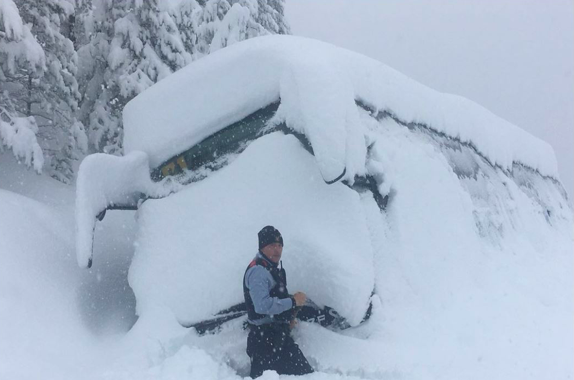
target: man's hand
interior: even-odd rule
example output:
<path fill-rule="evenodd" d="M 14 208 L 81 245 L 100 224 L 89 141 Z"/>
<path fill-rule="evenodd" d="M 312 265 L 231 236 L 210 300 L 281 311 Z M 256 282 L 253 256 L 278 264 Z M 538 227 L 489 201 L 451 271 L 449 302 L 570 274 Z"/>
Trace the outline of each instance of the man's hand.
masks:
<path fill-rule="evenodd" d="M 298 292 L 294 294 L 293 297 L 295 300 L 296 306 L 299 307 L 303 306 L 306 302 L 306 298 L 307 300 L 305 293 L 302 292 Z"/>

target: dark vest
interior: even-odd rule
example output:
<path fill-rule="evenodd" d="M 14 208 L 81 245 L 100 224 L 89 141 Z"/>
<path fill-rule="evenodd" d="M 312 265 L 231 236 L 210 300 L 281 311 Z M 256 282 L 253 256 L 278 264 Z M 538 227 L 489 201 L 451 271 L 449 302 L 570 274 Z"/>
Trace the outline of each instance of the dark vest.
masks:
<path fill-rule="evenodd" d="M 290 298 L 287 288 L 286 273 L 284 269 L 270 263 L 262 258 L 257 257 L 252 260 L 246 269 L 243 280 L 243 291 L 249 320 L 254 321 L 267 317 L 268 315 L 256 313 L 255 308 L 245 281 L 245 276 L 250 268 L 259 265 L 269 271 L 276 285 L 270 290 L 270 297 L 276 297 L 280 299 Z M 274 315 L 273 320 L 279 322 L 287 322 L 291 320 L 293 316 L 293 309 L 289 309 L 278 315 Z"/>

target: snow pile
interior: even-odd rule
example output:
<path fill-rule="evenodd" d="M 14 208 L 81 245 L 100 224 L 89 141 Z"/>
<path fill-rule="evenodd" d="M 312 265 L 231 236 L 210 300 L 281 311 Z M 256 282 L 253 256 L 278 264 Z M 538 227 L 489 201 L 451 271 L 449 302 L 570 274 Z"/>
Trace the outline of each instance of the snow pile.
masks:
<path fill-rule="evenodd" d="M 135 152 L 123 157 L 101 154 L 94 154 L 87 157 L 82 161 L 77 179 L 76 214 L 76 253 L 79 266 L 84 268 L 92 265 L 92 256 L 93 234 L 96 222 L 96 216 L 106 210 L 107 206 L 118 205 L 136 206 L 141 194 L 153 195 L 156 188 L 151 180 L 147 155 L 141 152 Z"/>
<path fill-rule="evenodd" d="M 352 180 L 365 167 L 363 143 L 365 135 L 356 112 L 355 101 L 361 101 L 376 110 L 384 110 L 406 123 L 421 123 L 462 141 L 470 143 L 493 164 L 511 170 L 513 163 L 520 163 L 557 179 L 557 167 L 555 157 L 550 146 L 489 112 L 480 106 L 460 97 L 438 93 L 367 57 L 320 42 L 292 36 L 265 36 L 238 43 L 195 62 L 155 85 L 130 102 L 124 110 L 125 140 L 126 152 L 141 150 L 149 154 L 150 164 L 154 167 L 228 125 L 279 99 L 281 103 L 277 121 L 285 120 L 289 127 L 305 133 L 311 141 L 324 181 L 336 180 L 345 167 L 347 171 L 345 178 Z"/>
<path fill-rule="evenodd" d="M 138 249 L 130 270 L 130 282 L 138 300 L 138 314 L 144 315 L 159 304 L 168 307 L 180 322 L 197 322 L 208 318 L 217 312 L 244 300 L 241 286 L 244 270 L 257 252 L 257 232 L 268 223 L 282 231 L 285 242 L 283 260 L 288 276 L 288 287 L 292 294 L 302 289 L 317 303 L 334 307 L 353 324 L 358 324 L 364 316 L 374 284 L 373 269 L 373 253 L 359 195 L 344 185 L 330 186 L 325 184 L 312 159 L 295 137 L 275 133 L 256 141 L 230 166 L 211 178 L 191 185 L 185 190 L 164 199 L 145 201 L 139 212 Z"/>

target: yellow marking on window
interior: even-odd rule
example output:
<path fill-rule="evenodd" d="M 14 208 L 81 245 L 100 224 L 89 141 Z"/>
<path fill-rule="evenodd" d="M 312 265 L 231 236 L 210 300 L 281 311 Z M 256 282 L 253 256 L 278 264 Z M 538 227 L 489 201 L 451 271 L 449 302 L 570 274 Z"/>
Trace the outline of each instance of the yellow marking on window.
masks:
<path fill-rule="evenodd" d="M 187 169 L 187 165 L 185 160 L 183 156 L 180 156 L 177 160 L 177 162 L 180 168 L 183 170 Z"/>
<path fill-rule="evenodd" d="M 165 177 L 168 176 L 173 175 L 175 171 L 175 164 L 174 162 L 170 162 L 162 167 L 161 171 L 163 176 Z"/>

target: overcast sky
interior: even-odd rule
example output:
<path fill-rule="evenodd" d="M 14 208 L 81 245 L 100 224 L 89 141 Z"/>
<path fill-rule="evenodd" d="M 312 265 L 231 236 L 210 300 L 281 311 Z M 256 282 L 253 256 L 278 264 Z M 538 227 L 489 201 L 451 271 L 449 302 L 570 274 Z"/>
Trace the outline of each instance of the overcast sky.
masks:
<path fill-rule="evenodd" d="M 299 0 L 286 0 L 286 13 L 293 34 L 315 38 L 368 55 L 437 90 L 464 96 L 484 106 L 496 114 L 551 144 L 556 154 L 561 179 L 571 198 L 574 190 L 574 0 Z"/>

